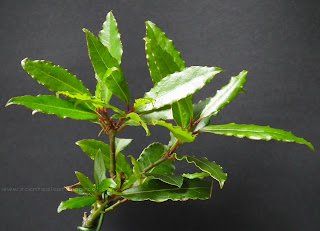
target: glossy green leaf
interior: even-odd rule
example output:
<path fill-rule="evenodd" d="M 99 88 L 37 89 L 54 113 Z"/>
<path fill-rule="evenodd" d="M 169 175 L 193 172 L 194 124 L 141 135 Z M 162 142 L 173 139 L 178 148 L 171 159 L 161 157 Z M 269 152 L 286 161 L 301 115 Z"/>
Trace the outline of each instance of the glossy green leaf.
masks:
<path fill-rule="evenodd" d="M 102 181 L 106 179 L 106 169 L 104 161 L 103 156 L 100 149 L 99 149 L 95 157 L 94 164 L 94 177 L 95 183 L 97 188 L 99 188 Z"/>
<path fill-rule="evenodd" d="M 125 80 L 123 71 L 119 68 L 115 67 L 112 67 L 107 70 L 102 80 L 102 83 L 105 83 L 109 90 L 115 95 L 123 101 L 128 104 L 130 103 L 130 95 L 127 82 Z"/>
<path fill-rule="evenodd" d="M 214 76 L 222 71 L 222 69 L 214 67 L 204 67 L 194 66 L 184 69 L 186 70 L 169 75 L 158 82 L 150 91 L 145 94 L 144 98 L 150 98 L 155 100 L 151 103 L 142 105 L 135 110 L 138 112 L 142 112 L 160 108 L 164 106 L 172 104 L 186 97 L 195 93 L 212 80 Z"/>
<path fill-rule="evenodd" d="M 173 117 L 176 123 L 183 128 L 188 128 L 193 117 L 193 99 L 192 95 L 184 99 L 172 104 L 172 111 Z"/>
<path fill-rule="evenodd" d="M 96 188 L 89 178 L 87 177 L 83 174 L 79 172 L 75 172 L 76 175 L 81 185 L 84 189 L 86 191 L 91 194 L 96 192 Z"/>
<path fill-rule="evenodd" d="M 107 178 L 102 181 L 97 189 L 98 192 L 101 193 L 106 191 L 107 189 L 112 188 L 116 188 L 117 185 L 116 184 L 113 179 L 109 178 Z"/>
<path fill-rule="evenodd" d="M 141 125 L 145 130 L 146 131 L 146 135 L 149 136 L 150 136 L 150 132 L 146 124 L 140 117 L 137 113 L 131 112 L 133 113 L 129 113 L 127 116 L 127 118 L 129 118 L 134 122 L 137 124 Z M 126 123 L 129 124 L 130 126 L 130 123 Z"/>
<path fill-rule="evenodd" d="M 106 20 L 103 24 L 102 29 L 99 33 L 99 38 L 102 44 L 106 46 L 108 49 L 110 53 L 118 62 L 120 65 L 123 51 L 122 43 L 121 42 L 120 38 L 120 34 L 117 27 L 117 23 L 114 16 L 112 12 L 111 11 L 106 15 Z"/>
<path fill-rule="evenodd" d="M 205 172 L 200 172 L 202 173 L 185 174 L 181 175 L 185 178 L 192 179 L 199 179 L 201 180 L 205 178 L 206 177 L 210 176 L 210 174 Z"/>
<path fill-rule="evenodd" d="M 171 107 L 166 107 L 163 109 L 161 109 L 149 112 L 145 114 L 140 115 L 140 117 L 147 125 L 152 124 L 152 121 L 155 120 L 155 121 L 160 120 L 173 120 L 173 117 Z"/>
<path fill-rule="evenodd" d="M 205 127 L 199 131 L 204 132 L 212 133 L 220 135 L 233 136 L 240 138 L 246 137 L 253 140 L 264 140 L 268 141 L 272 139 L 279 141 L 288 142 L 294 142 L 307 145 L 314 152 L 314 148 L 312 144 L 304 139 L 294 136 L 291 132 L 287 132 L 283 130 L 271 128 L 272 127 L 266 126 L 249 125 L 230 123 L 232 124 L 218 125 L 213 125 Z"/>
<path fill-rule="evenodd" d="M 98 38 L 97 38 L 89 31 L 85 29 L 82 30 L 86 33 L 86 34 L 88 49 L 89 56 L 91 60 L 93 66 L 96 73 L 101 80 L 103 80 L 103 78 L 108 69 L 112 68 L 113 67 L 119 67 L 119 65 L 118 61 L 114 58 L 113 58 L 109 52 L 108 48 L 101 43 Z"/>
<path fill-rule="evenodd" d="M 108 104 L 110 101 L 112 97 L 112 93 L 107 87 L 105 83 L 102 83 L 102 81 L 95 73 L 95 78 L 97 79 L 97 83 L 95 93 L 95 97 L 102 99 L 104 102 L 104 103 Z"/>
<path fill-rule="evenodd" d="M 182 129 L 182 128 L 177 126 L 173 126 L 173 125 L 164 121 L 158 121 L 154 122 L 155 125 L 159 125 L 168 128 L 177 139 L 183 142 L 193 142 L 195 139 L 195 137 L 192 133 Z"/>
<path fill-rule="evenodd" d="M 98 114 L 80 105 L 75 108 L 73 103 L 56 97 L 51 95 L 38 95 L 37 97 L 29 96 L 25 96 L 17 97 L 10 99 L 6 105 L 7 106 L 15 104 L 22 105 L 32 110 L 33 110 L 32 114 L 39 112 L 49 114 L 56 114 L 59 118 L 63 119 L 67 117 L 78 120 L 93 120 L 98 118 Z"/>
<path fill-rule="evenodd" d="M 179 188 L 175 186 L 167 184 L 159 180 L 151 180 L 139 186 L 136 186 L 126 190 L 119 194 L 123 197 L 133 201 L 143 201 L 148 200 L 157 202 L 161 202 L 169 200 L 178 201 L 185 201 L 191 199 L 198 199 L 203 200 L 211 198 L 212 188 L 212 182 L 205 181 L 184 179 L 183 185 Z"/>
<path fill-rule="evenodd" d="M 57 66 L 50 62 L 41 60 L 34 61 L 27 59 L 22 60 L 21 64 L 24 70 L 33 78 L 38 82 L 43 85 L 51 91 L 55 92 L 62 91 L 68 91 L 72 93 L 82 93 L 90 95 L 92 94 L 89 91 L 78 78 L 67 70 L 59 66 Z"/>
<path fill-rule="evenodd" d="M 61 202 L 57 210 L 58 214 L 59 213 L 67 209 L 80 209 L 84 207 L 90 206 L 97 201 L 97 198 L 95 197 L 89 196 L 85 196 L 83 197 L 79 197 L 71 198 L 67 201 L 65 201 Z"/>
<path fill-rule="evenodd" d="M 115 138 L 115 152 L 118 153 L 124 150 L 130 145 L 133 140 L 133 139 L 116 138 Z"/>
<path fill-rule="evenodd" d="M 109 171 L 110 169 L 110 146 L 107 144 L 103 142 L 91 139 L 86 139 L 88 140 L 82 140 L 75 143 L 80 146 L 83 151 L 92 159 L 94 160 L 95 159 L 95 155 L 98 151 L 100 148 L 102 155 L 103 153 L 103 157 L 105 164 L 106 170 Z M 120 151 L 117 155 L 116 168 L 117 171 L 125 173 L 128 178 L 132 175 L 132 170 L 130 165 L 123 154 Z"/>
<path fill-rule="evenodd" d="M 157 161 L 167 152 L 168 148 L 166 145 L 163 145 L 159 143 L 153 143 L 143 150 L 139 157 L 137 161 L 138 161 L 141 170 L 145 169 L 153 163 Z M 152 173 L 165 174 L 172 175 L 175 169 L 175 168 L 172 162 L 167 160 L 148 171 L 148 173 Z"/>
<path fill-rule="evenodd" d="M 238 96 L 239 93 L 244 91 L 243 88 L 246 82 L 247 73 L 249 73 L 247 71 L 243 71 L 237 76 L 232 77 L 229 83 L 220 90 L 218 90 L 216 95 L 209 100 L 208 103 L 203 109 L 200 115 L 200 118 L 202 118 L 210 116 L 217 115 L 221 109 L 222 109 Z"/>
<path fill-rule="evenodd" d="M 153 22 L 147 21 L 146 24 L 146 32 L 147 30 L 145 41 L 145 47 L 148 64 L 150 72 L 152 79 L 155 83 L 160 81 L 161 79 L 170 74 L 181 71 L 185 68 L 185 64 L 181 57 L 180 53 L 178 52 L 173 44 L 172 40 L 169 40 L 166 36 Z"/>
<path fill-rule="evenodd" d="M 220 188 L 222 188 L 227 178 L 227 174 L 223 172 L 223 170 L 221 166 L 216 164 L 215 162 L 211 162 L 206 158 L 199 159 L 194 157 L 188 156 L 183 156 L 175 154 L 176 159 L 179 160 L 185 160 L 189 163 L 193 163 L 194 164 L 200 169 L 205 172 L 209 173 L 211 177 L 215 179 L 219 182 L 220 186 Z"/>
<path fill-rule="evenodd" d="M 82 103 L 88 103 L 92 104 L 95 108 L 101 108 L 105 107 L 106 108 L 110 108 L 114 111 L 122 115 L 125 115 L 125 112 L 109 104 L 107 104 L 102 100 L 98 98 L 94 97 L 84 94 L 74 94 L 67 92 L 57 92 L 57 95 L 63 95 L 69 98 L 75 99 L 76 100 L 75 107 Z"/>
<path fill-rule="evenodd" d="M 181 187 L 183 183 L 183 178 L 182 176 L 170 175 L 164 174 L 150 173 L 146 173 L 146 177 L 147 176 L 152 179 L 157 179 L 162 181 L 168 184 L 173 185 L 179 187 Z"/>

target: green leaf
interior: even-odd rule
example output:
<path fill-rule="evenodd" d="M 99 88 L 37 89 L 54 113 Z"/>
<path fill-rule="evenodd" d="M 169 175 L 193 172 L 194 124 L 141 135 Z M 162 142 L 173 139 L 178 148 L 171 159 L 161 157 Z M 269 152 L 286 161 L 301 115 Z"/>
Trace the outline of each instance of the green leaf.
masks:
<path fill-rule="evenodd" d="M 199 159 L 194 157 L 188 156 L 183 156 L 175 154 L 176 159 L 182 161 L 180 160 L 185 160 L 189 163 L 193 163 L 194 164 L 200 169 L 205 172 L 209 173 L 211 177 L 215 179 L 219 182 L 220 186 L 220 188 L 222 188 L 227 178 L 227 174 L 223 172 L 223 170 L 221 166 L 216 164 L 215 162 L 211 162 L 206 158 Z"/>
<path fill-rule="evenodd" d="M 130 102 L 130 95 L 127 82 L 125 80 L 123 71 L 120 68 L 116 67 L 112 67 L 107 70 L 102 80 L 102 83 L 105 83 L 109 90 L 115 95 L 127 104 L 131 103 Z"/>
<path fill-rule="evenodd" d="M 72 94 L 68 92 L 57 92 L 58 97 L 60 94 L 73 99 L 77 100 L 76 104 L 75 102 L 75 107 L 76 107 L 81 103 L 88 103 L 92 104 L 95 108 L 101 108 L 105 107 L 106 108 L 110 108 L 114 111 L 122 115 L 125 115 L 125 112 L 109 104 L 107 104 L 103 101 L 101 99 L 84 94 Z"/>
<path fill-rule="evenodd" d="M 205 172 L 200 172 L 202 173 L 185 174 L 181 175 L 185 178 L 192 179 L 199 179 L 201 180 L 205 178 L 206 177 L 210 176 L 210 174 Z"/>
<path fill-rule="evenodd" d="M 190 125 L 190 121 L 192 120 L 193 114 L 193 99 L 192 95 L 191 95 L 186 98 L 177 102 L 172 104 L 172 109 L 173 117 L 176 123 L 183 128 L 188 128 Z"/>
<path fill-rule="evenodd" d="M 88 140 L 82 140 L 75 143 L 80 146 L 83 151 L 92 159 L 94 160 L 95 159 L 95 155 L 98 151 L 100 148 L 102 155 L 103 153 L 103 157 L 105 164 L 106 170 L 109 171 L 110 169 L 110 146 L 107 144 L 103 142 L 91 139 L 86 139 Z M 132 170 L 130 165 L 123 154 L 119 152 L 117 155 L 116 168 L 117 171 L 125 173 L 128 178 L 132 175 Z"/>
<path fill-rule="evenodd" d="M 232 77 L 229 83 L 220 90 L 218 90 L 216 95 L 210 99 L 203 109 L 199 117 L 202 118 L 210 116 L 217 115 L 221 109 L 222 109 L 238 96 L 238 94 L 244 91 L 243 88 L 246 82 L 247 73 L 249 73 L 247 71 L 243 71 L 237 76 Z"/>
<path fill-rule="evenodd" d="M 164 174 L 150 173 L 146 173 L 146 177 L 147 176 L 152 179 L 157 179 L 162 181 L 168 184 L 176 186 L 180 188 L 182 186 L 183 182 L 183 178 L 182 176 L 170 175 Z"/>
<path fill-rule="evenodd" d="M 102 83 L 102 81 L 95 73 L 95 78 L 97 79 L 97 83 L 95 93 L 95 97 L 102 99 L 107 105 L 111 99 L 112 95 L 112 93 L 107 87 L 105 83 Z"/>
<path fill-rule="evenodd" d="M 177 139 L 183 142 L 193 142 L 195 138 L 196 137 L 192 135 L 192 133 L 182 129 L 182 128 L 177 126 L 173 126 L 172 124 L 164 122 L 165 121 L 158 121 L 154 122 L 155 125 L 159 125 L 168 128 Z"/>
<path fill-rule="evenodd" d="M 165 109 L 161 109 L 149 112 L 145 114 L 140 115 L 140 118 L 147 124 L 152 124 L 152 121 L 155 120 L 173 120 L 173 117 L 171 107 L 165 107 Z"/>
<path fill-rule="evenodd" d="M 214 76 L 222 71 L 222 69 L 214 67 L 205 67 L 193 66 L 195 67 L 190 67 L 180 72 L 169 75 L 158 82 L 150 91 L 145 94 L 144 98 L 150 98 L 155 100 L 151 103 L 142 105 L 136 109 L 136 112 L 142 112 L 160 108 L 164 106 L 172 104 L 186 97 L 195 93 L 212 80 Z"/>
<path fill-rule="evenodd" d="M 118 153 L 124 150 L 130 145 L 133 140 L 133 139 L 116 138 L 115 138 L 115 152 Z"/>
<path fill-rule="evenodd" d="M 153 143 L 143 150 L 139 157 L 137 161 L 138 161 L 141 170 L 145 169 L 146 168 L 153 163 L 157 161 L 167 152 L 168 148 L 166 145 L 163 145 L 159 143 Z M 165 174 L 172 175 L 175 169 L 175 168 L 172 162 L 167 160 L 148 171 L 148 173 L 152 173 Z"/>
<path fill-rule="evenodd" d="M 87 36 L 88 52 L 93 66 L 96 73 L 101 80 L 102 84 L 106 84 L 107 88 L 114 94 L 122 100 L 128 104 L 130 101 L 130 97 L 129 93 L 128 86 L 124 78 L 123 72 L 120 67 L 118 61 L 110 55 L 108 48 L 103 45 L 92 33 L 85 29 L 83 29 Z"/>
<path fill-rule="evenodd" d="M 65 201 L 61 202 L 57 210 L 58 214 L 59 213 L 67 209 L 79 209 L 85 207 L 90 206 L 97 201 L 97 198 L 95 197 L 89 196 L 85 196 L 83 197 L 79 197 L 71 198 L 67 201 Z"/>
<path fill-rule="evenodd" d="M 116 171 L 119 172 L 123 172 L 128 179 L 133 173 L 131 165 L 129 163 L 126 158 L 122 153 L 118 153 L 116 159 Z"/>
<path fill-rule="evenodd" d="M 147 30 L 145 41 L 145 47 L 147 59 L 151 77 L 154 83 L 159 82 L 161 79 L 170 74 L 181 71 L 185 68 L 185 63 L 181 58 L 180 54 L 176 49 L 171 40 L 169 40 L 166 36 L 153 22 L 147 21 L 146 24 L 146 32 Z"/>
<path fill-rule="evenodd" d="M 287 132 L 283 130 L 271 128 L 272 127 L 266 126 L 249 125 L 230 123 L 232 124 L 218 125 L 213 125 L 205 127 L 199 131 L 204 132 L 212 133 L 220 135 L 233 136 L 240 138 L 246 137 L 253 140 L 263 140 L 268 141 L 272 139 L 279 141 L 288 142 L 294 142 L 307 145 L 314 152 L 314 148 L 312 144 L 304 139 L 294 136 L 291 132 Z"/>
<path fill-rule="evenodd" d="M 145 130 L 146 131 L 146 135 L 149 136 L 150 136 L 150 132 L 146 124 L 145 123 L 140 117 L 137 113 L 131 112 L 133 113 L 129 113 L 126 117 L 131 119 L 131 120 L 137 124 L 141 125 Z M 130 126 L 130 123 L 129 124 Z"/>
<path fill-rule="evenodd" d="M 29 96 L 25 96 L 17 97 L 10 99 L 6 105 L 7 106 L 14 104 L 23 105 L 28 108 L 33 110 L 32 114 L 39 112 L 50 114 L 56 114 L 59 118 L 63 119 L 67 117 L 78 120 L 93 120 L 98 118 L 98 114 L 80 105 L 75 108 L 73 103 L 50 95 L 38 95 L 37 97 Z"/>
<path fill-rule="evenodd" d="M 85 175 L 81 173 L 76 171 L 75 173 L 81 185 L 84 189 L 86 191 L 91 194 L 94 194 L 96 190 L 96 188 L 89 178 L 85 176 Z"/>
<path fill-rule="evenodd" d="M 99 188 L 102 181 L 106 179 L 106 168 L 104 162 L 103 156 L 100 149 L 99 149 L 95 157 L 94 164 L 94 176 L 96 187 Z"/>
<path fill-rule="evenodd" d="M 112 12 L 111 11 L 106 15 L 106 20 L 103 24 L 102 29 L 99 33 L 99 38 L 102 44 L 107 47 L 110 53 L 118 62 L 120 65 L 123 51 L 122 43 L 121 42 L 120 38 L 120 34 L 117 27 L 117 23 Z"/>
<path fill-rule="evenodd" d="M 116 184 L 113 179 L 109 178 L 107 178 L 102 181 L 97 189 L 98 192 L 101 193 L 106 191 L 107 189 L 112 188 L 116 188 L 117 185 Z"/>
<path fill-rule="evenodd" d="M 84 93 L 90 95 L 92 94 L 89 91 L 78 78 L 67 70 L 59 66 L 57 66 L 50 62 L 37 60 L 38 61 L 34 61 L 27 59 L 21 60 L 21 64 L 24 70 L 33 78 L 39 83 L 43 85 L 51 91 L 53 92 L 64 91 L 68 91 L 72 93 Z"/>
<path fill-rule="evenodd" d="M 123 197 L 133 201 L 143 201 L 148 200 L 157 202 L 161 202 L 169 200 L 178 201 L 185 201 L 191 199 L 198 199 L 203 200 L 211 198 L 212 188 L 212 182 L 196 180 L 191 180 L 185 179 L 183 185 L 179 188 L 175 186 L 167 184 L 161 181 L 157 180 L 151 180 L 139 186 L 136 186 L 126 190 L 119 194 Z"/>

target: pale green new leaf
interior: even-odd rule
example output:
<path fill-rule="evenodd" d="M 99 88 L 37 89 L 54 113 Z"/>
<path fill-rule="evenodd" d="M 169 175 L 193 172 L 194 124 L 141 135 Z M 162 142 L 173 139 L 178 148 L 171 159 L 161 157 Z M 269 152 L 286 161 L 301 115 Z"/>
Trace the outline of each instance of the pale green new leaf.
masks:
<path fill-rule="evenodd" d="M 232 77 L 229 83 L 220 90 L 218 90 L 216 95 L 210 99 L 203 109 L 199 117 L 202 118 L 210 116 L 217 115 L 221 109 L 222 109 L 238 96 L 238 94 L 244 91 L 243 86 L 244 88 L 245 82 L 246 84 L 247 71 L 243 71 L 237 76 Z"/>
<path fill-rule="evenodd" d="M 168 184 L 173 185 L 179 187 L 181 187 L 183 183 L 183 177 L 181 176 L 172 175 L 164 174 L 150 173 L 146 173 L 146 176 L 151 179 L 157 179 L 162 181 Z"/>
<path fill-rule="evenodd" d="M 121 42 L 120 38 L 120 34 L 117 27 L 117 23 L 114 16 L 112 12 L 111 11 L 106 15 L 106 20 L 103 24 L 102 29 L 99 33 L 99 38 L 102 44 L 106 46 L 108 49 L 110 53 L 118 62 L 120 65 L 123 51 L 122 43 Z"/>
<path fill-rule="evenodd" d="M 175 186 L 167 184 L 159 180 L 151 180 L 139 186 L 136 186 L 126 190 L 121 193 L 117 193 L 123 197 L 133 201 L 143 201 L 148 200 L 157 202 L 161 202 L 169 200 L 178 201 L 185 201 L 191 199 L 198 199 L 203 200 L 211 198 L 212 188 L 212 182 L 206 181 L 194 180 L 184 179 L 183 185 L 179 188 Z"/>
<path fill-rule="evenodd" d="M 201 180 L 205 178 L 205 177 L 209 177 L 210 175 L 209 173 L 205 172 L 201 172 L 201 173 L 185 174 L 181 175 L 185 178 L 192 179 L 199 179 Z"/>
<path fill-rule="evenodd" d="M 56 114 L 59 118 L 63 119 L 67 117 L 78 120 L 94 120 L 99 117 L 97 113 L 79 105 L 78 107 L 74 107 L 73 103 L 56 97 L 51 95 L 38 95 L 37 97 L 29 96 L 25 96 L 17 97 L 10 99 L 6 105 L 7 106 L 15 104 L 19 105 L 23 105 L 29 109 L 33 110 L 32 114 L 39 112 L 49 114 Z"/>
<path fill-rule="evenodd" d="M 263 140 L 268 141 L 272 139 L 279 141 L 288 142 L 294 142 L 307 145 L 314 152 L 314 146 L 309 142 L 302 138 L 297 137 L 290 132 L 287 132 L 283 130 L 271 128 L 272 127 L 266 126 L 249 125 L 230 123 L 232 124 L 218 125 L 213 125 L 205 127 L 199 131 L 204 132 L 212 133 L 220 135 L 233 136 L 240 138 L 246 137 L 253 140 Z"/>
<path fill-rule="evenodd" d="M 110 101 L 112 96 L 112 92 L 108 89 L 105 83 L 102 83 L 102 81 L 95 73 L 95 77 L 97 81 L 97 83 L 95 93 L 95 97 L 102 99 L 104 102 L 104 103 L 108 104 Z"/>
<path fill-rule="evenodd" d="M 101 185 L 102 181 L 106 179 L 106 169 L 104 161 L 103 156 L 100 149 L 99 149 L 95 157 L 94 164 L 94 175 L 95 183 L 97 188 L 100 188 L 100 183 Z"/>
<path fill-rule="evenodd" d="M 137 161 L 138 161 L 141 170 L 143 170 L 149 166 L 153 163 L 157 161 L 167 152 L 168 148 L 166 145 L 163 145 L 159 143 L 153 143 L 143 150 L 141 154 Z M 148 171 L 148 173 L 152 173 L 165 174 L 172 175 L 175 169 L 175 168 L 172 162 L 167 160 Z"/>
<path fill-rule="evenodd" d="M 194 157 L 188 156 L 183 156 L 175 154 L 176 159 L 182 161 L 180 160 L 185 160 L 189 163 L 193 163 L 194 164 L 200 169 L 205 172 L 209 173 L 211 177 L 215 179 L 219 182 L 220 186 L 220 188 L 222 188 L 227 178 L 227 174 L 223 172 L 223 170 L 221 166 L 216 164 L 215 162 L 211 162 L 206 158 L 199 159 Z"/>
<path fill-rule="evenodd" d="M 129 113 L 126 117 L 131 119 L 132 121 L 138 125 L 140 125 L 145 129 L 147 137 L 148 136 L 150 136 L 150 132 L 146 124 L 140 117 L 137 113 L 131 112 L 133 113 Z M 133 124 L 129 122 L 131 121 L 127 121 L 130 123 L 126 123 L 126 124 L 130 125 Z"/>
<path fill-rule="evenodd" d="M 90 95 L 92 94 L 89 91 L 78 78 L 67 70 L 59 66 L 57 66 L 52 63 L 47 61 L 39 60 L 34 61 L 27 59 L 21 60 L 21 64 L 24 70 L 33 78 L 39 83 L 43 85 L 51 91 L 53 92 L 64 91 L 68 91 L 72 93 L 82 93 Z"/>
<path fill-rule="evenodd" d="M 145 94 L 144 98 L 150 98 L 155 100 L 151 103 L 142 105 L 135 110 L 138 112 L 142 112 L 157 109 L 162 107 L 168 105 L 172 104 L 186 97 L 195 93 L 212 80 L 214 76 L 222 71 L 222 69 L 214 67 L 204 67 L 195 66 L 184 69 L 186 70 L 169 75 L 158 82 L 150 91 Z"/>
<path fill-rule="evenodd" d="M 171 124 L 164 121 L 155 121 L 154 123 L 155 125 L 159 125 L 165 127 L 170 130 L 175 137 L 179 140 L 183 142 L 193 142 L 195 138 L 195 136 L 190 132 L 186 130 L 184 130 L 180 127 L 176 126 L 174 126 Z"/>
<path fill-rule="evenodd" d="M 80 209 L 84 207 L 90 206 L 97 201 L 97 197 L 89 196 L 85 196 L 83 197 L 79 197 L 71 198 L 67 201 L 65 201 L 61 202 L 57 210 L 58 214 L 59 213 L 67 209 Z"/>
<path fill-rule="evenodd" d="M 85 176 L 85 175 L 81 173 L 76 171 L 75 173 L 81 185 L 84 189 L 86 191 L 91 194 L 94 194 L 96 190 L 96 188 L 89 178 Z"/>
<path fill-rule="evenodd" d="M 192 95 L 191 95 L 186 98 L 178 101 L 178 102 L 172 104 L 172 111 L 173 117 L 176 123 L 183 128 L 188 128 L 190 125 L 190 121 L 192 120 L 193 116 L 193 99 Z"/>
<path fill-rule="evenodd" d="M 116 184 L 113 179 L 109 178 L 107 178 L 102 181 L 97 189 L 98 192 L 101 193 L 105 191 L 110 188 L 116 188 L 117 185 Z"/>
<path fill-rule="evenodd" d="M 116 154 L 124 150 L 130 145 L 133 140 L 133 139 L 116 138 L 115 138 L 115 150 Z"/>

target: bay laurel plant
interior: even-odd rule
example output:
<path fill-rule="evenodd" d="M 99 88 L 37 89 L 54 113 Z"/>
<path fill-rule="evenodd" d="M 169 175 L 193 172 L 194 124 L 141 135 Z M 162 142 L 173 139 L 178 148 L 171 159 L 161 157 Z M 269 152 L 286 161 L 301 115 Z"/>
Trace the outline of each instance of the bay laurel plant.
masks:
<path fill-rule="evenodd" d="M 198 199 L 203 200 L 211 198 L 213 181 L 217 181 L 222 189 L 228 176 L 219 165 L 211 160 L 190 155 L 178 154 L 178 148 L 185 143 L 191 143 L 203 133 L 249 138 L 253 140 L 273 140 L 303 144 L 314 150 L 312 144 L 303 139 L 283 130 L 262 126 L 230 123 L 221 125 L 210 125 L 210 118 L 215 116 L 241 93 L 245 92 L 244 88 L 248 71 L 242 71 L 213 96 L 197 103 L 193 103 L 193 95 L 224 70 L 217 67 L 195 66 L 187 67 L 170 39 L 152 22 L 146 21 L 145 51 L 150 75 L 154 85 L 142 98 L 132 101 L 121 65 L 123 49 L 116 21 L 111 11 L 107 16 L 97 38 L 88 29 L 83 29 L 87 38 L 88 51 L 95 73 L 97 84 L 93 95 L 78 78 L 67 70 L 48 61 L 26 59 L 22 60 L 22 67 L 31 77 L 54 93 L 53 95 L 23 96 L 10 99 L 6 106 L 15 104 L 24 106 L 32 110 L 32 114 L 39 112 L 49 114 L 54 114 L 62 119 L 67 118 L 90 121 L 102 127 L 99 135 L 107 135 L 109 139 L 108 144 L 94 139 L 84 139 L 75 143 L 94 161 L 94 181 L 80 172 L 74 172 L 79 182 L 64 188 L 76 196 L 60 203 L 57 209 L 59 213 L 67 209 L 76 209 L 90 207 L 83 217 L 82 224 L 77 230 L 100 230 L 105 215 L 120 205 L 132 201 L 146 201 L 163 202 L 168 200 L 181 201 Z M 162 126 L 167 128 L 171 138 L 169 144 L 153 143 L 145 148 L 137 159 L 130 155 L 126 157 L 123 152 L 133 140 L 117 137 L 129 126 L 142 127 L 150 137 L 148 126 Z M 199 171 L 176 175 L 174 163 L 181 160 L 197 167 Z M 110 104 L 111 97 L 116 97 L 124 102 L 122 110 Z"/>

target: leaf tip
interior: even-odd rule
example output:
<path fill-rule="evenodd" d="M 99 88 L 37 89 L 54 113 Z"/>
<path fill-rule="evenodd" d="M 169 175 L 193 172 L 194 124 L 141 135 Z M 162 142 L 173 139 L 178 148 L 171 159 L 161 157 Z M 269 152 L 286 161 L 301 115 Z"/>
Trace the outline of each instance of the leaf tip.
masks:
<path fill-rule="evenodd" d="M 13 99 L 15 98 L 11 98 L 5 105 L 5 107 L 7 107 L 13 104 L 14 104 Z"/>
<path fill-rule="evenodd" d="M 22 60 L 21 63 L 22 68 L 25 69 L 26 62 L 28 61 L 28 58 L 26 58 Z"/>
<path fill-rule="evenodd" d="M 64 209 L 63 208 L 63 202 L 61 202 L 58 207 L 57 209 L 57 213 L 61 213 Z"/>

